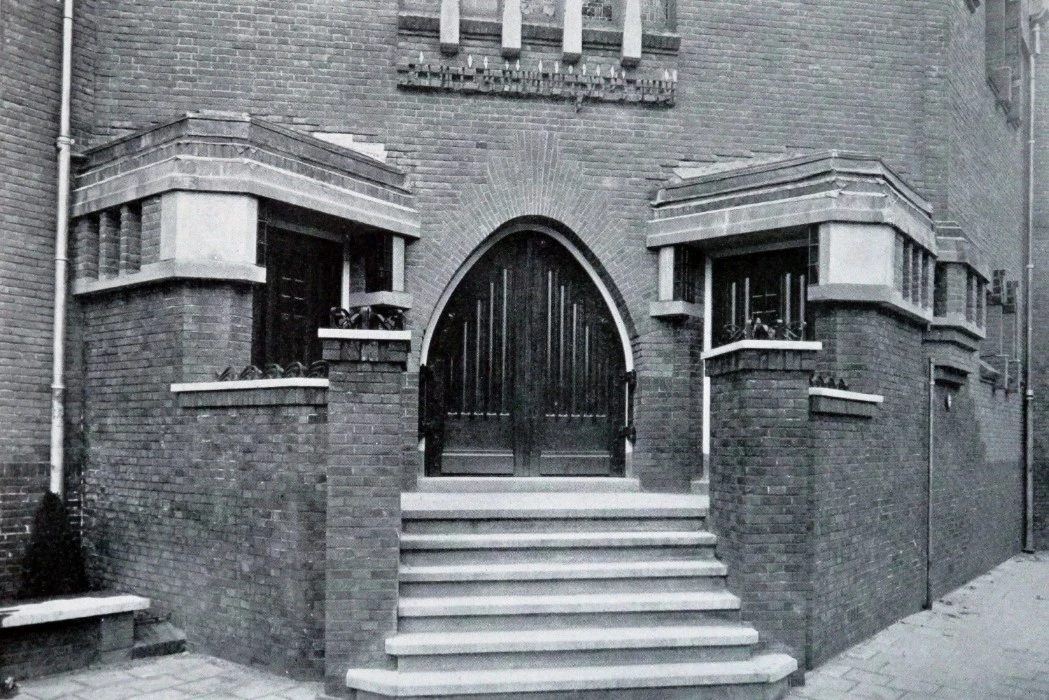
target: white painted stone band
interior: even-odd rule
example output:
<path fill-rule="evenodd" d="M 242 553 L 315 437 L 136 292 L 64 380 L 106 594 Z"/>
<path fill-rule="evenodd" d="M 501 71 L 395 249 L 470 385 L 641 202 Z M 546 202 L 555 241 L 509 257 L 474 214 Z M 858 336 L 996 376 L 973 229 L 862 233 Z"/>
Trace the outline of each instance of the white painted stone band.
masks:
<path fill-rule="evenodd" d="M 819 387 L 809 387 L 809 396 L 821 396 L 849 401 L 866 403 L 881 404 L 884 400 L 884 395 L 868 394 L 838 389 Z"/>
<path fill-rule="evenodd" d="M 16 604 L 9 607 L 0 607 L 0 628 L 12 628 L 130 612 L 150 608 L 150 599 L 132 595 L 101 595 L 99 596 L 84 596 L 44 601 L 45 602 Z"/>
<path fill-rule="evenodd" d="M 205 392 L 214 391 L 275 389 L 296 388 L 329 388 L 329 380 L 325 378 L 279 378 L 277 379 L 265 379 L 222 381 L 183 383 L 172 383 L 169 390 L 173 393 Z"/>
<path fill-rule="evenodd" d="M 822 343 L 818 341 L 759 340 L 740 340 L 705 352 L 702 356 L 704 360 L 742 350 L 786 350 L 809 351 L 819 351 L 823 349 Z"/>
<path fill-rule="evenodd" d="M 382 340 L 387 341 L 411 341 L 411 331 L 372 330 L 362 329 L 318 329 L 318 338 L 323 339 L 355 340 L 376 341 Z"/>

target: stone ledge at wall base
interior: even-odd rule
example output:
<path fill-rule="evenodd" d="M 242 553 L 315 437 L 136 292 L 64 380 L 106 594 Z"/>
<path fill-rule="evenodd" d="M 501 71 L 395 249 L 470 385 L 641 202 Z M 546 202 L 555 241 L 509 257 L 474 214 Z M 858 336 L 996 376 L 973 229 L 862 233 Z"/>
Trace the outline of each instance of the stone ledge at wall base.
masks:
<path fill-rule="evenodd" d="M 171 384 L 170 391 L 177 395 L 179 408 L 236 408 L 254 406 L 312 405 L 322 406 L 327 404 L 329 380 L 321 378 L 284 378 L 280 379 L 269 379 L 179 383 Z"/>
<path fill-rule="evenodd" d="M 882 395 L 866 394 L 829 388 L 811 387 L 809 391 L 809 407 L 812 414 L 827 414 L 866 418 L 873 418 L 884 399 Z"/>
<path fill-rule="evenodd" d="M 42 601 L 17 602 L 0 608 L 0 676 L 19 679 L 43 676 L 78 669 L 97 663 L 112 663 L 131 659 L 134 644 L 135 612 L 149 609 L 150 599 L 131 595 L 94 594 L 59 598 Z"/>

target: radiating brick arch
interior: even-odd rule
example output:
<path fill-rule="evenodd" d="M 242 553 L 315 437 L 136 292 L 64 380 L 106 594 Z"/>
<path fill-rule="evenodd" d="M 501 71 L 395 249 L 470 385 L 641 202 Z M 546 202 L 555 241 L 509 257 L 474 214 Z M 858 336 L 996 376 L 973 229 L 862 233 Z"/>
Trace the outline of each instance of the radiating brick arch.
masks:
<path fill-rule="evenodd" d="M 614 289 L 607 284 L 605 278 L 586 253 L 572 238 L 571 232 L 560 230 L 558 226 L 547 223 L 536 217 L 524 217 L 501 226 L 477 247 L 458 269 L 435 304 L 425 331 L 421 348 L 420 363 L 426 364 L 433 335 L 445 307 L 462 280 L 473 266 L 491 249 L 509 236 L 517 233 L 531 232 L 549 236 L 559 243 L 582 267 L 600 293 L 614 322 L 624 355 L 625 370 L 630 371 L 634 369 L 633 351 L 631 342 L 632 332 L 621 310 L 621 299 Z"/>
<path fill-rule="evenodd" d="M 416 310 L 431 320 L 436 317 L 430 304 L 437 304 L 443 291 L 455 286 L 448 283 L 460 271 L 464 259 L 509 222 L 528 219 L 556 222 L 555 228 L 569 233 L 568 238 L 610 294 L 615 309 L 628 337 L 636 336 L 634 323 L 614 280 L 614 273 L 599 261 L 613 261 L 620 257 L 622 243 L 625 237 L 625 226 L 607 192 L 602 190 L 600 181 L 575 159 L 561 157 L 562 139 L 558 134 L 534 131 L 523 131 L 514 134 L 506 150 L 492 150 L 483 166 L 483 181 L 460 187 L 452 199 L 443 203 L 435 229 L 449 235 L 442 250 L 432 252 L 421 266 L 429 280 L 419 280 L 422 286 L 431 286 L 431 296 L 418 299 Z"/>

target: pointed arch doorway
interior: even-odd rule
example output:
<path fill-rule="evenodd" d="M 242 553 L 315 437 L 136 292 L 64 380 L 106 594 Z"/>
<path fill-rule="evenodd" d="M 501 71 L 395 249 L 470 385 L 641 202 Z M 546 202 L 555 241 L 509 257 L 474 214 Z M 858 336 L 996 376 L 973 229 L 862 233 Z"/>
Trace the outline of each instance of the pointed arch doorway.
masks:
<path fill-rule="evenodd" d="M 425 345 L 421 416 L 426 448 L 426 468 L 429 475 L 550 476 L 608 476 L 623 475 L 626 359 L 620 330 L 603 293 L 581 260 L 561 242 L 560 235 L 519 228 L 500 237 L 469 266 L 445 301 Z"/>

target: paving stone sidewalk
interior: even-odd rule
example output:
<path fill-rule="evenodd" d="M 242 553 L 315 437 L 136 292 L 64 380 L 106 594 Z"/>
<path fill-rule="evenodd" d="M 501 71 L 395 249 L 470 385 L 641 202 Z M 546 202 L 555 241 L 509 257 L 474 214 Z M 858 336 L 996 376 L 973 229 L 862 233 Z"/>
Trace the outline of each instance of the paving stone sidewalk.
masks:
<path fill-rule="evenodd" d="M 913 614 L 806 675 L 806 685 L 791 690 L 789 700 L 978 700 L 1049 699 L 1049 553 L 1018 556 L 935 602 L 932 610 Z"/>
<path fill-rule="evenodd" d="M 57 699 L 90 700 L 123 700 L 128 698 L 158 700 L 316 700 L 322 689 L 322 683 L 297 682 L 281 676 L 199 654 L 179 654 L 52 676 L 46 678 L 21 682 L 21 691 L 15 700 L 53 700 Z"/>

